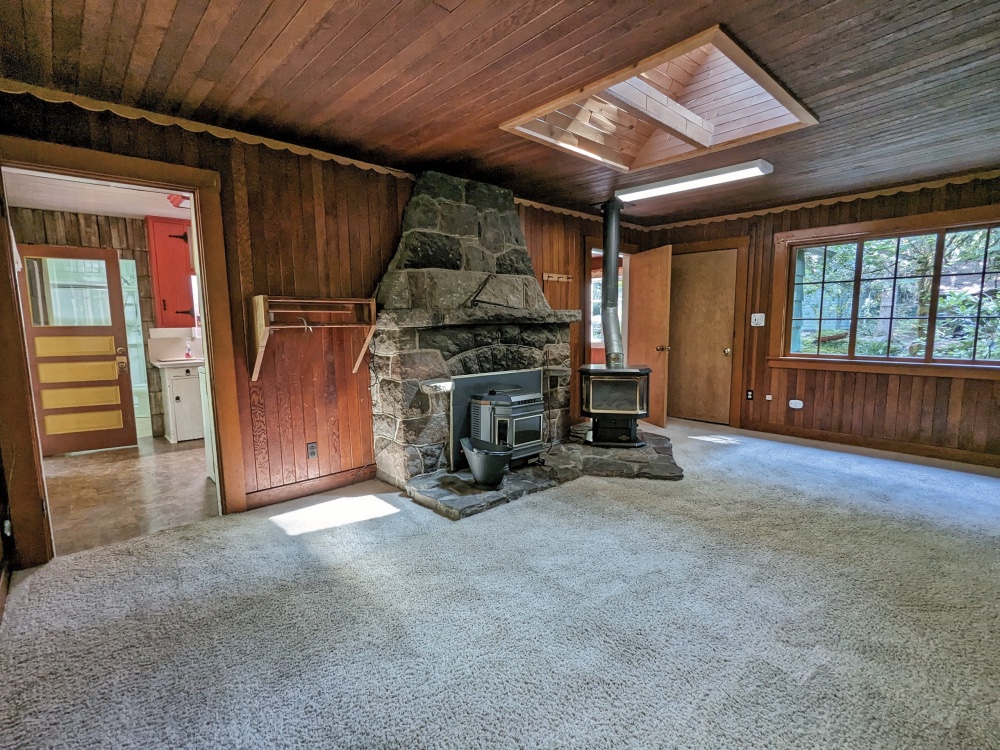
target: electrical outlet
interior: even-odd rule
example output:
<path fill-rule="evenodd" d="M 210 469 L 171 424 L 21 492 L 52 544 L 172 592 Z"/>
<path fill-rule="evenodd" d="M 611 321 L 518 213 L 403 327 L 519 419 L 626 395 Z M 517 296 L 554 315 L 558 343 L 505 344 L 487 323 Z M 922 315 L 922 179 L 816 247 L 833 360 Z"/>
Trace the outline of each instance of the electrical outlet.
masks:
<path fill-rule="evenodd" d="M 751 316 L 751 327 L 763 327 L 765 324 L 765 313 L 752 313 Z"/>
<path fill-rule="evenodd" d="M 318 458 L 318 446 L 316 442 L 308 442 L 306 446 L 307 450 L 307 459 L 314 459 Z"/>
<path fill-rule="evenodd" d="M 771 394 L 768 394 L 765 396 L 765 400 L 770 401 L 773 399 L 773 398 Z"/>
<path fill-rule="evenodd" d="M 753 390 L 747 390 L 746 393 L 746 399 L 749 400 L 753 400 L 754 398 L 754 394 Z"/>
<path fill-rule="evenodd" d="M 802 400 L 794 399 L 789 401 L 789 408 L 798 410 L 804 408 L 804 404 Z"/>

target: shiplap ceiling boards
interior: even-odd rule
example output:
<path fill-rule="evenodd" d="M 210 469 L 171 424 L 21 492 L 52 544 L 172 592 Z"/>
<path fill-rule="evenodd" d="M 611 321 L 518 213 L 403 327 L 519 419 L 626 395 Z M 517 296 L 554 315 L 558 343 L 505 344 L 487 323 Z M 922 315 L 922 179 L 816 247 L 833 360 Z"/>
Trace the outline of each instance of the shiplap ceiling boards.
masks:
<path fill-rule="evenodd" d="M 769 137 L 818 123 L 815 117 L 717 26 L 572 93 L 550 102 L 500 126 L 504 130 L 623 172 L 635 172 Z"/>
<path fill-rule="evenodd" d="M 134 218 L 152 216 L 191 219 L 190 199 L 186 194 L 171 200 L 171 193 L 163 190 L 134 186 L 121 186 L 106 182 L 55 175 L 14 168 L 3 168 L 3 179 L 8 200 L 12 207 Z"/>
<path fill-rule="evenodd" d="M 772 163 L 782 178 L 669 196 L 628 207 L 629 220 L 655 224 L 737 213 L 922 181 L 1000 166 L 1000 60 L 996 40 L 1000 0 L 741 0 L 559 0 L 351 0 L 0 0 L 0 75 L 16 81 L 297 144 L 412 172 L 429 167 L 509 187 L 521 198 L 589 213 L 616 190 L 762 158 Z M 709 129 L 692 118 L 682 137 L 636 119 L 635 130 L 596 128 L 608 134 L 607 163 L 504 131 L 498 126 L 564 97 L 572 120 L 580 114 L 572 108 L 589 86 L 718 26 L 753 55 L 753 61 L 820 120 L 815 124 L 718 150 L 723 129 L 745 127 L 738 120 L 723 123 L 683 93 L 696 85 L 686 77 L 713 64 L 695 44 L 670 63 L 630 73 L 703 120 L 715 118 L 708 149 Z M 713 46 L 791 112 L 799 114 L 737 61 L 720 35 Z M 677 111 L 660 99 L 660 116 L 675 123 Z M 606 115 L 597 107 L 584 131 Z"/>

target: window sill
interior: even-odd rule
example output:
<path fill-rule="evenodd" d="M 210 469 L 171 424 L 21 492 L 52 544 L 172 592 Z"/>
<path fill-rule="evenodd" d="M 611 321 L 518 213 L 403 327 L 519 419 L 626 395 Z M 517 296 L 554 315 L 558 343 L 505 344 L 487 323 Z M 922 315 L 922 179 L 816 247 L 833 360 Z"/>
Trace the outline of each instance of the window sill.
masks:
<path fill-rule="evenodd" d="M 941 377 L 986 380 L 1000 380 L 1000 366 L 970 365 L 931 363 L 896 362 L 795 357 L 767 357 L 767 365 L 773 368 L 830 371 L 843 371 L 933 377 Z"/>

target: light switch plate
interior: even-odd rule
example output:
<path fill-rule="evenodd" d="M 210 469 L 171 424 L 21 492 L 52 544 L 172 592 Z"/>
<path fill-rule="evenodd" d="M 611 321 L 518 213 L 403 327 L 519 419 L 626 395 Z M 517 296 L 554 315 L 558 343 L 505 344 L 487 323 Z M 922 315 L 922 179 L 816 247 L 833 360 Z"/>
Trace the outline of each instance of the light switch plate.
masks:
<path fill-rule="evenodd" d="M 765 313 L 752 313 L 751 316 L 751 327 L 763 327 L 765 324 Z"/>

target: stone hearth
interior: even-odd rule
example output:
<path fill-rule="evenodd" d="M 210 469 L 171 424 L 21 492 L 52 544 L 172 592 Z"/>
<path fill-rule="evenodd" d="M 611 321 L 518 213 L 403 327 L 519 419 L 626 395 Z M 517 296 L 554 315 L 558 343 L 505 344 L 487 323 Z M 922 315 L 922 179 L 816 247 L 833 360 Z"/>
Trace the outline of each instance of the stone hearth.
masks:
<path fill-rule="evenodd" d="M 533 270 L 511 191 L 430 171 L 421 176 L 404 211 L 402 236 L 397 252 L 379 286 L 377 328 L 371 344 L 371 382 L 377 475 L 401 488 L 413 477 L 446 469 L 449 465 L 450 396 L 446 388 L 452 377 L 471 374 L 542 368 L 546 417 L 543 436 L 546 441 L 561 441 L 569 435 L 570 324 L 582 320 L 580 310 L 551 310 Z"/>
<path fill-rule="evenodd" d="M 457 520 L 586 475 L 595 476 L 662 480 L 681 480 L 684 472 L 674 461 L 670 440 L 664 436 L 647 433 L 641 437 L 647 444 L 641 448 L 601 448 L 583 443 L 583 439 L 589 423 L 573 426 L 570 441 L 555 446 L 541 455 L 541 463 L 524 466 L 507 473 L 500 488 L 485 490 L 474 486 L 471 474 L 468 470 L 451 473 L 443 470 L 412 478 L 405 486 L 405 490 L 414 501 L 452 520 Z"/>

